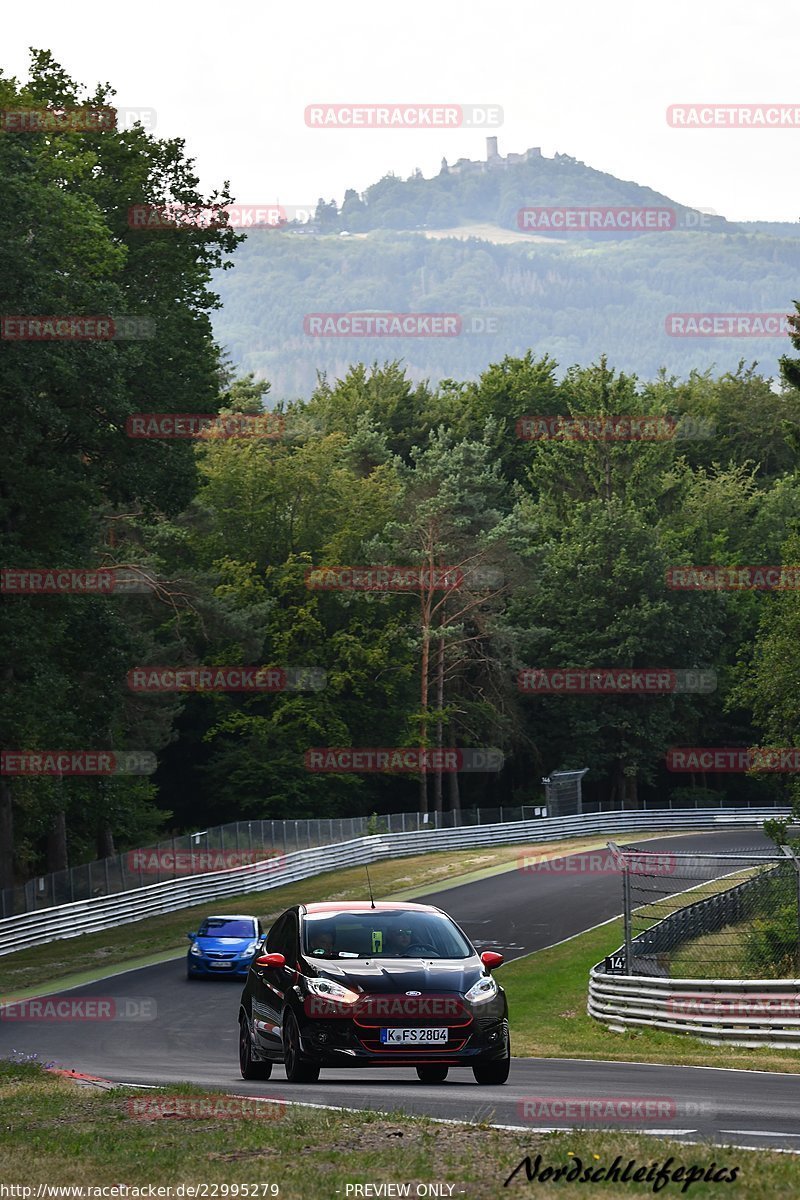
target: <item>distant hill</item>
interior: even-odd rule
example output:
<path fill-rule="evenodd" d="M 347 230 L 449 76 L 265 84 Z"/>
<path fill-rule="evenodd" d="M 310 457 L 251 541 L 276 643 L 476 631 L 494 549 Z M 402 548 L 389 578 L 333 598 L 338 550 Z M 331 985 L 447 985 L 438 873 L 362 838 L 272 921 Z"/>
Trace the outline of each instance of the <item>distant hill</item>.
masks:
<path fill-rule="evenodd" d="M 403 358 L 413 379 L 470 378 L 507 354 L 550 353 L 563 367 L 593 361 L 606 352 L 614 366 L 650 378 L 662 367 L 680 376 L 694 368 L 735 369 L 739 359 L 758 360 L 766 374 L 776 374 L 782 338 L 675 338 L 665 332 L 667 314 L 690 312 L 789 312 L 800 291 L 800 225 L 759 222 L 737 225 L 716 214 L 701 214 L 635 182 L 623 181 L 561 154 L 552 159 L 529 154 L 523 161 L 460 163 L 430 179 L 387 176 L 360 195 L 348 190 L 342 205 L 321 202 L 311 225 L 253 230 L 236 253 L 235 270 L 219 274 L 215 282 L 224 306 L 214 317 L 217 335 L 239 368 L 270 379 L 276 399 L 309 393 L 319 371 L 341 376 L 352 362 Z M 674 227 L 660 232 L 519 232 L 518 212 L 526 207 L 664 207 L 676 212 Z M 374 311 L 459 314 L 462 332 L 452 337 L 310 337 L 303 319 L 310 313 Z M 463 238 L 475 227 L 482 236 Z"/>
<path fill-rule="evenodd" d="M 505 228 L 519 229 L 519 211 L 533 206 L 621 206 L 673 208 L 679 229 L 731 229 L 724 217 L 700 213 L 642 185 L 601 172 L 563 153 L 547 158 L 534 149 L 522 155 L 492 156 L 482 160 L 463 160 L 451 165 L 444 163 L 439 175 L 426 179 L 419 172 L 405 180 L 389 174 L 359 195 L 349 189 L 340 209 L 332 202 L 319 204 L 314 228 L 319 232 L 385 230 L 412 230 L 451 227 L 478 222 L 489 222 Z M 592 237 L 631 236 L 605 233 L 585 234 Z"/>

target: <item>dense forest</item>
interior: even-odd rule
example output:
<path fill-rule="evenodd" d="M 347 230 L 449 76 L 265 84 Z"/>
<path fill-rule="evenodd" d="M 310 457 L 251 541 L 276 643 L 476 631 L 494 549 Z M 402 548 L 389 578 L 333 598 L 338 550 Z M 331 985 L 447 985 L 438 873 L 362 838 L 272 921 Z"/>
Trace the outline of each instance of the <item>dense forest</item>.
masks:
<path fill-rule="evenodd" d="M 579 248 L 477 246 L 387 234 L 360 242 L 267 232 L 241 237 L 228 228 L 134 232 L 125 218 L 132 203 L 225 204 L 226 193 L 203 197 L 184 145 L 135 130 L 88 133 L 0 133 L 0 168 L 8 198 L 0 213 L 2 312 L 147 315 L 156 333 L 142 340 L 3 342 L 2 558 L 10 569 L 122 567 L 151 585 L 110 595 L 4 595 L 2 741 L 8 749 L 112 748 L 157 754 L 153 776 L 5 777 L 0 781 L 0 884 L 182 830 L 245 817 L 302 817 L 536 802 L 549 771 L 588 766 L 586 790 L 598 800 L 630 806 L 682 792 L 767 802 L 791 788 L 790 776 L 668 772 L 664 760 L 670 746 L 795 745 L 800 734 L 800 597 L 797 590 L 673 590 L 665 581 L 675 565 L 800 564 L 800 316 L 797 242 L 758 233 L 675 234 L 668 264 L 654 238 Z M 275 398 L 270 382 L 297 356 L 292 322 L 301 311 L 377 305 L 383 308 L 487 308 L 512 292 L 537 305 L 490 342 L 474 337 L 451 347 L 446 375 L 433 382 L 374 342 L 356 347 L 358 361 L 317 379 L 318 343 L 299 355 L 312 380 L 301 396 Z M 747 362 L 712 371 L 703 342 L 683 344 L 692 365 L 678 375 L 658 370 L 661 311 L 710 305 L 769 309 L 791 314 L 793 336 L 780 363 L 780 384 Z M 523 668 L 656 668 L 715 671 L 713 691 L 620 696 L 524 694 L 517 682 Z M 499 747 L 505 765 L 492 773 L 318 773 L 307 768 L 310 747 Z M 518 421 L 528 416 L 640 416 L 702 421 L 706 436 L 693 438 L 537 440 L 519 437 Z M 136 667 L 246 667 L 289 672 L 296 685 L 268 692 L 198 691 L 149 694 L 128 685 Z M 138 413 L 260 414 L 265 404 L 281 417 L 279 436 L 179 439 L 128 437 L 129 418 Z M 312 587 L 313 568 L 377 565 L 459 571 L 457 586 L 369 591 Z M 106 88 L 86 97 L 47 53 L 36 53 L 28 84 L 0 76 L 0 108 L 112 103 Z M 251 362 L 263 325 L 275 347 Z M 601 287 L 605 306 L 586 328 Z"/>
<path fill-rule="evenodd" d="M 477 378 L 488 362 L 531 350 L 538 357 L 549 354 L 559 362 L 559 373 L 607 353 L 618 369 L 652 378 L 664 367 L 670 374 L 688 375 L 691 370 L 736 371 L 740 359 L 757 362 L 765 376 L 778 375 L 778 359 L 785 351 L 786 337 L 675 337 L 666 332 L 666 319 L 670 313 L 783 313 L 800 274 L 800 239 L 779 239 L 768 235 L 666 232 L 595 244 L 498 245 L 476 239 L 427 240 L 422 234 L 377 232 L 360 239 L 259 231 L 248 234 L 235 256 L 236 270 L 214 280 L 224 304 L 214 320 L 214 331 L 239 369 L 270 381 L 275 399 L 294 399 L 313 390 L 319 371 L 340 378 L 352 364 L 390 357 L 403 358 L 409 378 L 418 383 Z M 369 311 L 451 313 L 463 318 L 458 336 L 333 337 L 308 335 L 305 314 Z"/>

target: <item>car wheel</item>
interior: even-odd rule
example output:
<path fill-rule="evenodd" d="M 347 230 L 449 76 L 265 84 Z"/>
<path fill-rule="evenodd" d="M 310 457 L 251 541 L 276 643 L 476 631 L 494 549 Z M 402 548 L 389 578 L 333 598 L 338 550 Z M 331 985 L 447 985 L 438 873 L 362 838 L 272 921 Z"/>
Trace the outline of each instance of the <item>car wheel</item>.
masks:
<path fill-rule="evenodd" d="M 312 1083 L 318 1080 L 320 1070 L 319 1066 L 301 1061 L 299 1028 L 295 1017 L 291 1010 L 286 1010 L 283 1026 L 284 1065 L 287 1080 L 291 1083 Z"/>
<path fill-rule="evenodd" d="M 250 1032 L 246 1018 L 241 1014 L 239 1024 L 239 1054 L 240 1072 L 244 1080 L 265 1080 L 270 1078 L 272 1071 L 272 1063 L 267 1061 L 255 1061 L 252 1057 L 252 1048 Z"/>
<path fill-rule="evenodd" d="M 444 1082 L 448 1075 L 448 1068 L 446 1065 L 434 1064 L 429 1064 L 416 1067 L 417 1075 L 421 1082 L 428 1084 L 436 1084 Z"/>
<path fill-rule="evenodd" d="M 476 1082 L 482 1085 L 500 1085 L 505 1084 L 508 1078 L 510 1069 L 510 1057 L 481 1064 L 475 1064 L 472 1069 Z"/>

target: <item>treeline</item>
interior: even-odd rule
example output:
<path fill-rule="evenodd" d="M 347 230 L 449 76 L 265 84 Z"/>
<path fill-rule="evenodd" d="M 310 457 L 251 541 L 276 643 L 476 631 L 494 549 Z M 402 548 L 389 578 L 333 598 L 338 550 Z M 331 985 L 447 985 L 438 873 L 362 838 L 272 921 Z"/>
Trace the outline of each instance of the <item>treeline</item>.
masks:
<path fill-rule="evenodd" d="M 233 252 L 237 238 L 227 230 L 136 234 L 125 223 L 130 203 L 204 203 L 182 146 L 135 130 L 118 134 L 0 134 L 0 166 L 13 200 L 0 213 L 2 312 L 146 315 L 155 322 L 156 336 L 141 341 L 3 343 L 3 561 L 11 568 L 118 566 L 154 582 L 144 592 L 4 597 L 2 744 L 13 749 L 107 748 L 154 752 L 159 766 L 154 776 L 3 778 L 0 793 L 1 882 L 148 841 L 164 829 L 186 830 L 247 817 L 301 817 L 535 802 L 551 770 L 588 766 L 587 795 L 630 806 L 688 787 L 755 802 L 787 792 L 787 776 L 670 775 L 663 762 L 670 745 L 793 744 L 799 732 L 798 593 L 671 591 L 664 578 L 672 565 L 800 563 L 800 359 L 785 359 L 780 392 L 752 368 L 640 382 L 604 359 L 564 372 L 545 354 L 502 355 L 473 381 L 417 382 L 398 362 L 354 366 L 334 382 L 320 378 L 305 399 L 280 403 L 281 436 L 187 440 L 128 437 L 126 420 L 135 413 L 261 413 L 270 385 L 233 375 L 212 339 L 210 274 Z M 517 689 L 520 669 L 570 667 L 713 669 L 716 691 L 641 697 L 529 696 Z M 493 773 L 329 774 L 306 769 L 309 748 L 417 746 L 502 749 L 506 765 Z M 529 441 L 516 435 L 521 417 L 586 415 L 694 418 L 708 437 L 650 441 Z M 137 693 L 127 685 L 131 669 L 201 665 L 296 671 L 300 684 L 275 692 Z M 380 565 L 458 570 L 458 587 L 376 592 L 309 587 L 313 568 Z M 84 98 L 47 54 L 38 54 L 26 87 L 0 78 L 0 107 L 109 102 L 104 92 Z"/>
<path fill-rule="evenodd" d="M 477 379 L 487 363 L 528 351 L 557 358 L 562 371 L 574 364 L 595 361 L 605 352 L 618 369 L 653 378 L 661 368 L 684 377 L 694 370 L 735 371 L 740 360 L 758 360 L 763 373 L 776 376 L 786 337 L 671 337 L 665 326 L 669 313 L 786 313 L 800 270 L 800 240 L 759 234 L 669 231 L 589 247 L 575 242 L 500 245 L 478 240 L 430 239 L 419 233 L 375 232 L 364 238 L 304 235 L 265 230 L 250 232 L 235 254 L 236 269 L 214 279 L 224 305 L 214 318 L 214 330 L 239 370 L 270 379 L 274 397 L 287 400 L 311 393 L 320 370 L 341 378 L 351 364 L 387 357 L 402 357 L 413 380 Z M 306 322 L 307 314 L 367 311 L 458 314 L 462 322 L 458 336 L 383 337 L 313 336 Z"/>

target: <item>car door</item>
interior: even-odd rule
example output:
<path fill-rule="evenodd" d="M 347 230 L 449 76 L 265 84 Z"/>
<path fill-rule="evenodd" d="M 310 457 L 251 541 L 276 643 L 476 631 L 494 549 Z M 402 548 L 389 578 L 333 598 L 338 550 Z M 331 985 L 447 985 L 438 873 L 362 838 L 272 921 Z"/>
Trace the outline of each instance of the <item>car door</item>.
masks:
<path fill-rule="evenodd" d="M 251 969 L 253 978 L 252 1001 L 252 1023 L 254 1036 L 260 1053 L 269 1057 L 279 1055 L 281 1047 L 281 1032 L 280 1028 L 282 1004 L 281 971 L 260 966 L 254 961 Z M 283 953 L 284 935 L 290 913 L 284 913 L 273 925 L 259 950 L 261 954 L 279 952 Z"/>
<path fill-rule="evenodd" d="M 299 947 L 299 924 L 297 912 L 291 909 L 285 915 L 285 920 L 278 932 L 276 940 L 275 951 L 284 955 L 285 963 L 284 967 L 270 969 L 265 973 L 269 978 L 273 1000 L 276 1005 L 277 1025 L 282 1028 L 284 1011 L 290 997 L 290 990 L 298 979 L 300 962 Z"/>

